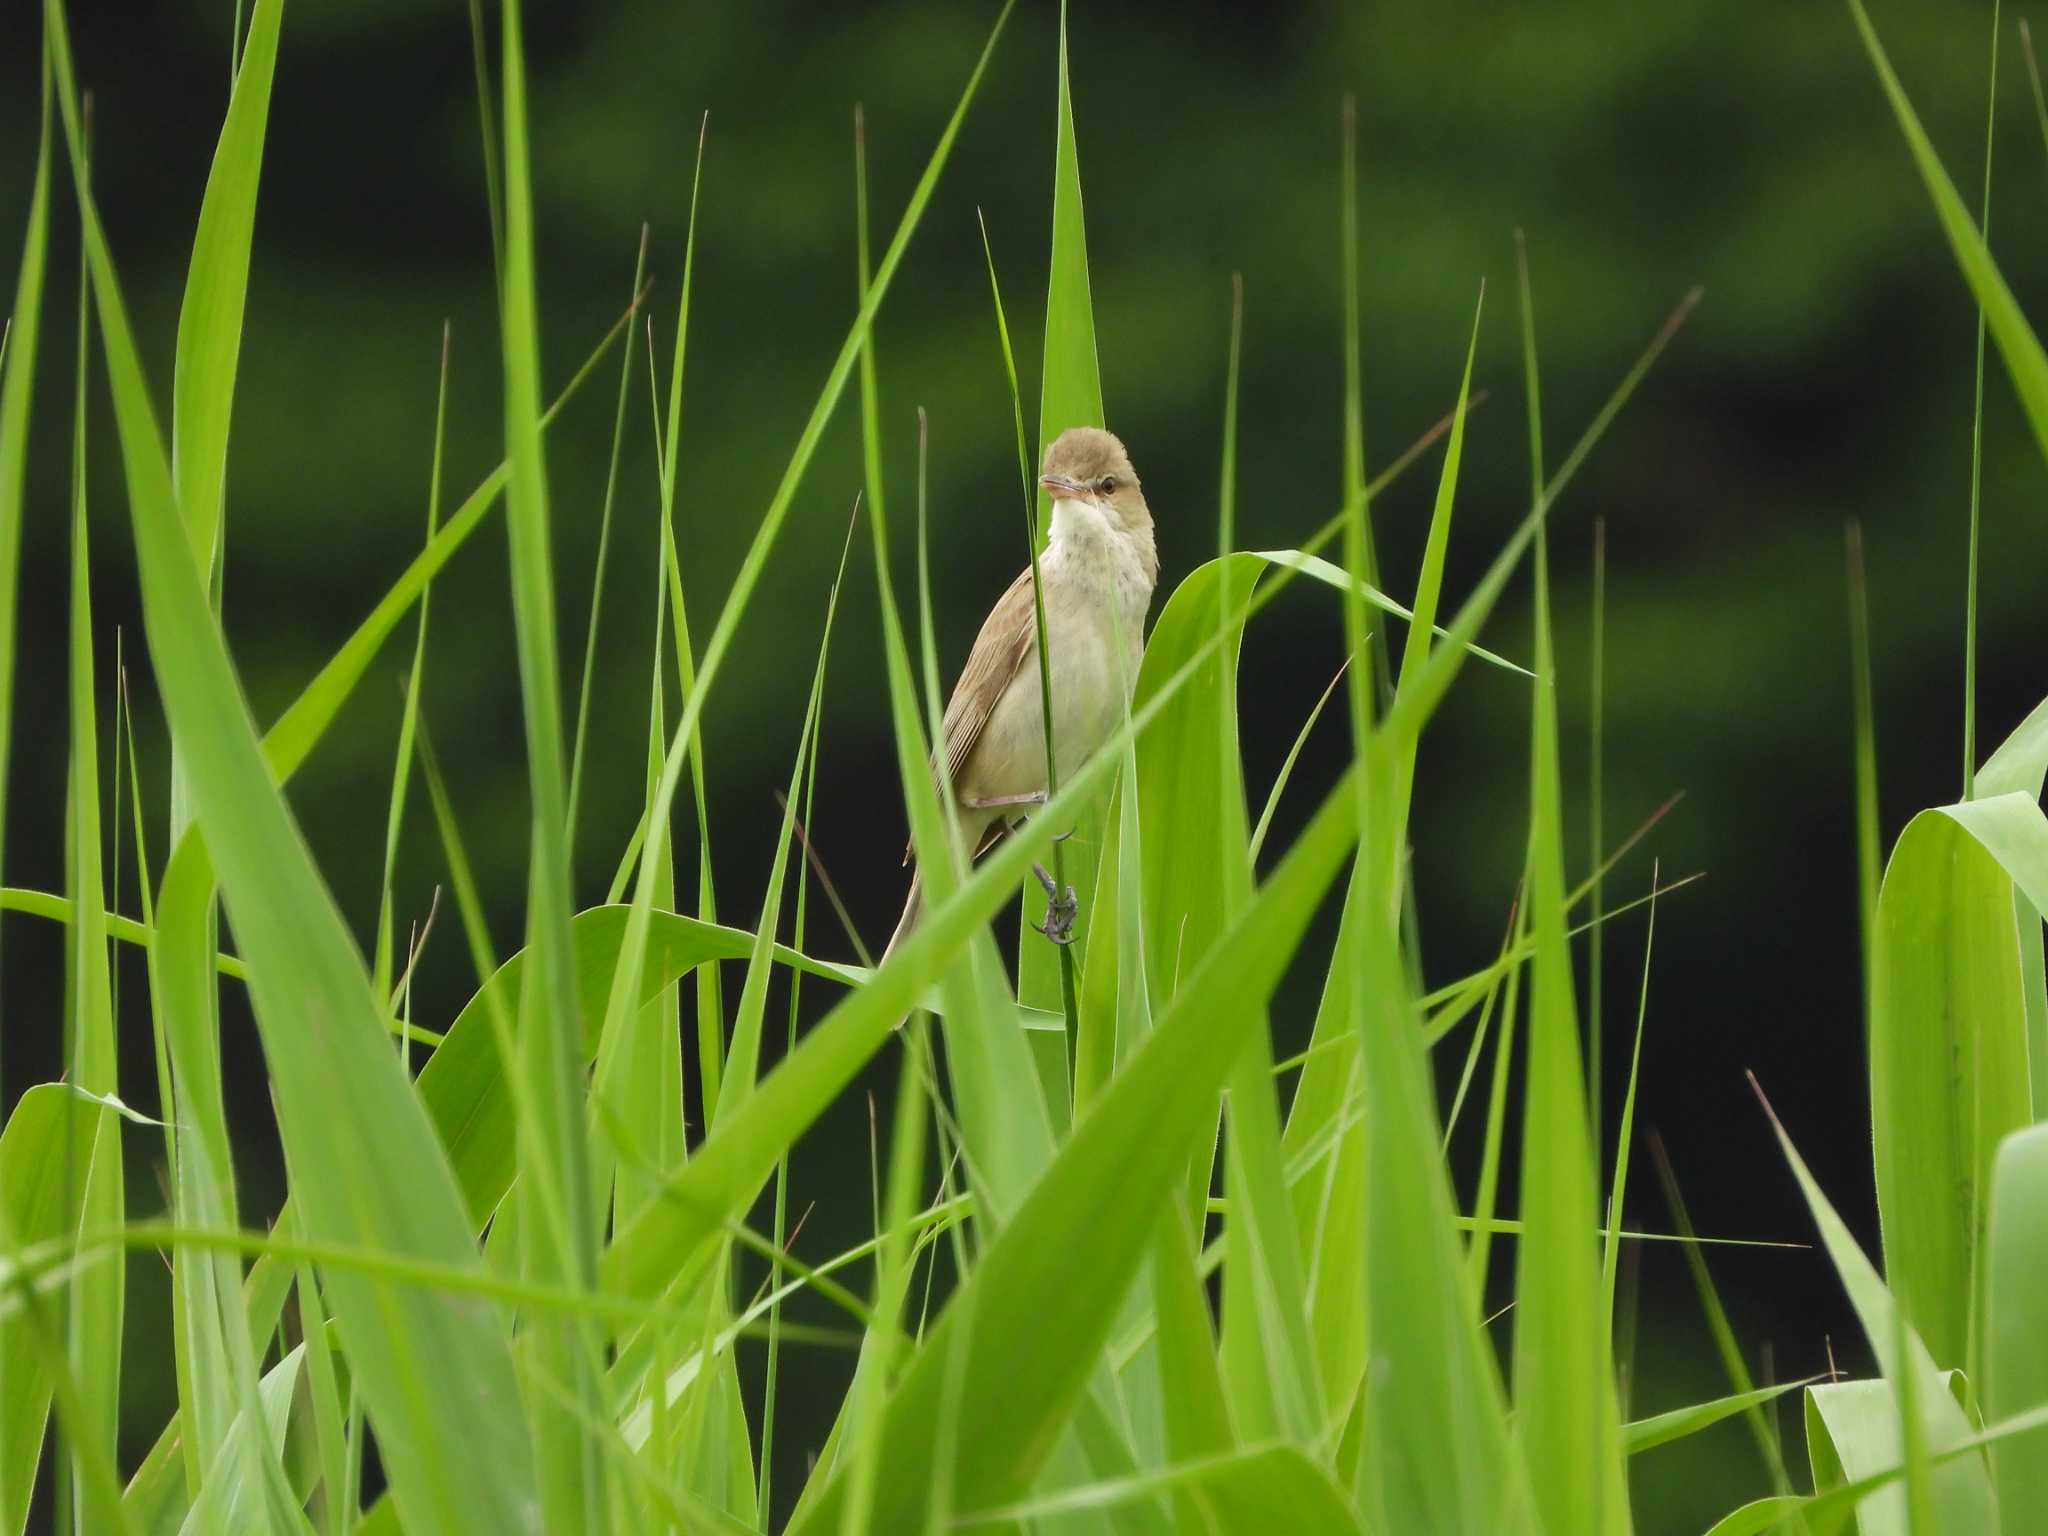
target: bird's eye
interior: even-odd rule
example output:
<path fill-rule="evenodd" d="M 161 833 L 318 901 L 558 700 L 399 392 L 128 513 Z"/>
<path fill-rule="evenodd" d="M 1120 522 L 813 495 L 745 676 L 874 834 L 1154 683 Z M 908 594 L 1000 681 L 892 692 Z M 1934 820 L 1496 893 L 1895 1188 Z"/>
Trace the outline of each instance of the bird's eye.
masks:
<path fill-rule="evenodd" d="M 1115 476 L 1106 476 L 1097 482 L 1097 491 L 1104 496 L 1109 496 L 1114 494 L 1118 487 L 1118 482 Z"/>

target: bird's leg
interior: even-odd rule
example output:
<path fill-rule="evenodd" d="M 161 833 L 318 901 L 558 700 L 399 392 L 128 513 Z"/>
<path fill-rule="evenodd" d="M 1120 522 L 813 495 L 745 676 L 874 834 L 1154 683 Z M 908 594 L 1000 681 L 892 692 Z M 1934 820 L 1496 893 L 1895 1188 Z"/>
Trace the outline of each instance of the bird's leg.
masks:
<path fill-rule="evenodd" d="M 1073 942 L 1073 928 L 1078 915 L 1078 900 L 1074 887 L 1069 883 L 1062 896 L 1058 883 L 1042 864 L 1034 862 L 1031 868 L 1046 893 L 1048 905 L 1045 920 L 1035 928 L 1056 945 L 1067 945 Z"/>

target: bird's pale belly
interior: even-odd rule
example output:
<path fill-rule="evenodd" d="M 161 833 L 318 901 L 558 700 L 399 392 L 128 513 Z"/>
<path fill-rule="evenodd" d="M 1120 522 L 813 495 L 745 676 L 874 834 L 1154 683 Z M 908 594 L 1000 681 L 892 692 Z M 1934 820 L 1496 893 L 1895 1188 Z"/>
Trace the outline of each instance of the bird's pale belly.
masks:
<path fill-rule="evenodd" d="M 1055 752 L 1062 784 L 1070 780 L 1121 721 L 1128 682 L 1135 679 L 1136 657 L 1116 655 L 1113 640 L 1094 625 L 1053 622 L 1051 628 Z M 1036 651 L 1028 655 L 994 708 L 957 787 L 964 802 L 1000 800 L 1041 793 L 1046 789 L 1042 684 Z"/>

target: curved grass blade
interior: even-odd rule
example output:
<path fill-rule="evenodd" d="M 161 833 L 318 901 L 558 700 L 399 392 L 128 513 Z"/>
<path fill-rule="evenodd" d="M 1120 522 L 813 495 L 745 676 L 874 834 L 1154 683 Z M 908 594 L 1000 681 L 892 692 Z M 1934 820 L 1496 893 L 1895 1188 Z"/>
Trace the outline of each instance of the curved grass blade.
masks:
<path fill-rule="evenodd" d="M 1996 1146 L 2007 1132 L 2033 1122 L 2021 941 L 2015 906 L 2015 876 L 2033 888 L 2033 901 L 2048 900 L 2048 821 L 2025 795 L 2011 794 L 1921 813 L 1901 835 L 1885 873 L 1877 910 L 1869 1048 L 1873 1143 L 1887 1276 L 1902 1309 L 1939 1363 L 1976 1371 L 1985 1209 Z"/>

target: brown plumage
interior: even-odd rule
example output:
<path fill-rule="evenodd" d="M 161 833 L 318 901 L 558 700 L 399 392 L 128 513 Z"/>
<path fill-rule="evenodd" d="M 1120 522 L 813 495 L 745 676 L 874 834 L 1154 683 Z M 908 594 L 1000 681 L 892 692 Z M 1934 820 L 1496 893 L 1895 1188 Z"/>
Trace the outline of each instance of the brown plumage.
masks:
<path fill-rule="evenodd" d="M 1145 616 L 1158 572 L 1151 514 L 1123 444 L 1111 432 L 1077 427 L 1061 435 L 1045 453 L 1040 483 L 1053 495 L 1053 512 L 1040 565 L 1051 666 L 1055 744 L 1063 784 L 1120 722 L 1136 679 Z M 1027 565 L 989 612 L 949 700 L 933 767 L 942 787 L 953 788 L 965 845 L 978 854 L 1042 797 L 1047 786 L 1032 574 Z M 921 881 L 915 877 L 889 950 L 901 942 L 920 912 Z"/>

